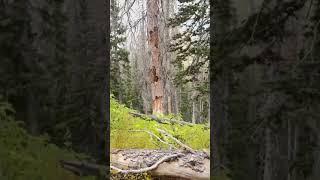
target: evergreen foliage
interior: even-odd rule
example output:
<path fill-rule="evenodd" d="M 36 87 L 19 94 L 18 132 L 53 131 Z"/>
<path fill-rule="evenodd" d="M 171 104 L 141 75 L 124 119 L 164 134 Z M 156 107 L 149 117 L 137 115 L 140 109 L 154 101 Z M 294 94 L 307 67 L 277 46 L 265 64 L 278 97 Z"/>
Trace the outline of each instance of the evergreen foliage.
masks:
<path fill-rule="evenodd" d="M 209 42 L 209 25 L 210 21 L 209 16 L 209 2 L 206 0 L 189 0 L 185 1 L 180 1 L 178 11 L 172 19 L 170 19 L 170 26 L 174 28 L 175 27 L 182 27 L 182 32 L 177 33 L 173 38 L 173 42 L 171 45 L 171 51 L 177 52 L 176 59 L 172 61 L 180 70 L 177 75 L 176 79 L 176 83 L 183 84 L 186 82 L 194 82 L 194 78 L 198 78 L 195 76 L 203 71 L 209 72 L 207 68 L 208 64 Z"/>
<path fill-rule="evenodd" d="M 137 108 L 139 103 L 139 96 L 135 90 L 133 84 L 132 70 L 131 65 L 129 59 L 129 51 L 125 48 L 126 36 L 127 36 L 126 31 L 127 31 L 125 27 L 121 22 L 119 8 L 115 0 L 111 5 L 111 23 L 112 21 L 111 30 L 110 40 L 111 46 L 111 56 L 110 77 L 110 81 L 111 87 L 110 91 L 120 102 L 125 104 L 129 107 L 133 107 Z"/>
<path fill-rule="evenodd" d="M 309 11 L 309 17 L 301 16 L 309 6 L 306 1 L 263 1 L 258 10 L 253 12 L 242 22 L 238 22 L 233 4 L 222 1 L 215 6 L 216 29 L 216 43 L 213 49 L 214 59 L 212 66 L 214 90 L 213 94 L 214 106 L 213 123 L 219 126 L 214 126 L 215 135 L 218 160 L 214 161 L 214 166 L 225 165 L 230 169 L 229 177 L 239 179 L 262 179 L 268 176 L 272 179 L 285 179 L 289 178 L 304 179 L 312 179 L 316 176 L 319 165 L 315 160 L 320 158 L 316 150 L 319 146 L 319 126 L 317 118 L 319 110 L 319 93 L 320 88 L 317 83 L 320 79 L 316 72 L 319 72 L 319 64 L 316 52 L 318 41 L 315 35 L 318 31 L 316 16 L 318 15 L 317 3 L 311 3 L 313 11 Z M 298 44 L 305 42 L 303 46 L 295 46 L 292 41 Z M 299 37 L 302 30 L 303 36 Z M 271 131 L 271 135 L 266 132 Z"/>
<path fill-rule="evenodd" d="M 84 0 L 76 2 L 76 6 L 68 7 L 69 2 L 48 0 L 37 3 L 28 0 L 24 1 L 12 0 L 14 1 L 1 1 L 0 6 L 1 10 L 0 15 L 0 77 L 0 92 L 13 106 L 16 111 L 15 118 L 25 122 L 25 127 L 29 133 L 35 135 L 48 134 L 51 142 L 63 147 L 71 148 L 77 151 L 85 152 L 103 159 L 104 147 L 105 111 L 104 84 L 106 75 L 105 55 L 100 53 L 105 43 L 105 32 L 95 29 L 95 20 L 88 8 L 92 2 Z M 67 10 L 72 11 L 79 8 L 78 12 L 70 15 Z"/>
<path fill-rule="evenodd" d="M 76 153 L 69 150 L 59 148 L 55 145 L 50 143 L 48 136 L 35 137 L 30 135 L 21 127 L 24 123 L 21 121 L 15 121 L 14 114 L 15 113 L 12 106 L 1 98 L 0 101 L 0 164 L 0 179 L 7 180 L 23 180 L 27 179 L 48 180 L 66 179 L 83 180 L 92 180 L 96 178 L 92 177 L 78 177 L 60 167 L 59 160 L 63 159 L 65 160 L 88 159 L 85 155 Z"/>
<path fill-rule="evenodd" d="M 181 102 L 181 112 L 185 120 L 191 121 L 192 113 L 197 113 L 191 111 L 197 111 L 191 102 L 196 102 L 196 106 L 202 106 L 196 116 L 198 123 L 207 122 L 208 120 L 208 111 L 209 103 L 208 99 L 209 91 L 208 70 L 209 42 L 209 26 L 210 22 L 209 15 L 209 1 L 205 0 L 183 0 L 177 2 L 179 2 L 178 12 L 169 20 L 169 26 L 172 28 L 178 28 L 178 32 L 174 35 L 170 45 L 170 51 L 174 52 L 176 56 L 172 61 L 176 69 L 176 74 L 174 78 L 175 84 L 180 90 Z"/>

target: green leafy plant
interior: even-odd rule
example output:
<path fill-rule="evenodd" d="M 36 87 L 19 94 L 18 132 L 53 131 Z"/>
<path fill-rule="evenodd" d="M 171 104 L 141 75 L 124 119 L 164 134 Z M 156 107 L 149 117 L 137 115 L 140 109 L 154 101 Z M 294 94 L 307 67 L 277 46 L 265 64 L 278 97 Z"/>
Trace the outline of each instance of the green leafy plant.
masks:
<path fill-rule="evenodd" d="M 59 160 L 73 160 L 79 158 L 86 158 L 84 155 L 80 154 L 60 148 L 53 144 L 49 143 L 49 139 L 48 136 L 36 137 L 31 136 L 20 126 L 21 122 L 14 120 L 14 110 L 10 104 L 0 98 L 0 171 L 0 180 L 23 180 L 27 179 L 38 180 L 58 180 L 62 179 L 67 180 L 93 180 L 93 177 L 78 177 L 60 167 Z"/>

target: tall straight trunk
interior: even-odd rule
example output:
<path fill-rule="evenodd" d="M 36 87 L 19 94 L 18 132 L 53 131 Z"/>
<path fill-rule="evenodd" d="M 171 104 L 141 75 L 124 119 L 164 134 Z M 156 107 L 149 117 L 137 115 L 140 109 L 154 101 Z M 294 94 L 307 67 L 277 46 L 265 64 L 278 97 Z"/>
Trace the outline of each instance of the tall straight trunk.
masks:
<path fill-rule="evenodd" d="M 256 122 L 257 121 L 256 116 L 257 118 L 257 96 L 253 94 L 255 94 L 257 90 L 259 78 L 260 78 L 259 73 L 258 65 L 254 63 L 254 64 L 248 67 L 248 75 L 247 79 L 248 81 L 247 88 L 247 92 L 249 93 L 247 105 L 247 122 L 252 123 Z M 248 164 L 248 169 L 250 170 L 248 175 L 254 179 L 255 179 L 256 174 L 257 170 L 256 161 L 256 154 L 257 150 L 253 147 L 249 145 L 247 155 L 248 153 L 248 160 L 247 158 Z"/>
<path fill-rule="evenodd" d="M 289 162 L 292 162 L 292 137 L 291 139 L 292 135 L 292 127 L 291 120 L 288 119 L 287 122 L 288 125 L 287 129 L 288 127 L 287 131 L 288 129 L 287 134 L 288 132 L 287 136 L 288 140 L 287 149 L 288 147 L 287 152 L 288 160 L 287 175 L 287 180 L 291 180 L 291 174 L 289 166 Z"/>
<path fill-rule="evenodd" d="M 272 180 L 272 168 L 271 157 L 272 149 L 271 144 L 272 146 L 271 137 L 271 131 L 269 127 L 266 127 L 265 132 L 265 154 L 264 171 L 263 180 Z"/>
<path fill-rule="evenodd" d="M 175 91 L 175 97 L 174 95 L 175 99 L 175 113 L 179 113 L 180 109 L 179 110 L 179 106 L 180 100 L 179 102 L 180 99 L 179 98 L 180 94 L 179 96 L 177 90 L 178 92 L 178 88 L 176 88 Z"/>
<path fill-rule="evenodd" d="M 173 106 L 172 102 L 174 101 L 174 90 L 175 88 L 172 80 L 170 77 L 174 76 L 174 67 L 171 61 L 172 61 L 173 54 L 174 53 L 169 51 L 170 39 L 171 39 L 170 28 L 168 28 L 168 20 L 170 17 L 171 12 L 172 14 L 171 8 L 172 0 L 161 0 L 161 7 L 163 7 L 161 10 L 159 17 L 160 21 L 159 26 L 159 38 L 160 40 L 159 45 L 162 63 L 162 68 L 163 72 L 162 76 L 164 87 L 164 98 L 163 102 L 164 106 L 164 112 L 167 113 L 173 113 Z"/>
<path fill-rule="evenodd" d="M 320 166 L 320 151 L 316 151 L 315 153 L 314 151 L 314 161 L 315 159 L 313 166 L 313 175 L 312 180 L 315 180 L 319 178 L 320 176 L 320 170 L 319 172 Z M 320 147 L 320 132 L 318 131 L 317 134 L 318 138 L 317 147 Z M 316 126 L 318 130 L 319 129 L 320 128 Z"/>
<path fill-rule="evenodd" d="M 192 108 L 192 123 L 195 124 L 196 122 L 196 104 L 194 100 L 193 99 Z"/>
<path fill-rule="evenodd" d="M 28 126 L 29 130 L 32 135 L 37 135 L 38 131 L 38 127 L 37 114 L 36 110 L 39 108 L 36 105 L 36 99 L 32 91 L 30 90 L 28 90 L 27 101 L 26 100 L 27 118 Z"/>
<path fill-rule="evenodd" d="M 172 112 L 172 104 L 171 95 L 169 95 L 168 98 L 168 113 L 171 114 Z"/>
<path fill-rule="evenodd" d="M 299 129 L 299 128 L 296 124 L 294 128 L 294 133 L 293 138 L 294 138 L 293 142 L 293 146 L 292 161 L 296 161 L 297 159 L 298 147 Z M 296 168 L 293 168 L 291 174 L 291 180 L 296 180 L 297 178 L 297 173 Z"/>
<path fill-rule="evenodd" d="M 203 102 L 200 98 L 199 103 L 199 112 L 198 119 L 199 119 L 198 123 L 202 123 L 203 121 L 202 113 L 203 109 Z"/>
<path fill-rule="evenodd" d="M 179 95 L 178 100 L 179 104 L 178 102 L 178 109 L 177 107 L 178 111 L 177 112 L 182 114 L 181 110 L 182 108 L 182 87 L 179 87 L 179 91 L 178 95 L 179 93 L 178 97 Z"/>
<path fill-rule="evenodd" d="M 162 59 L 159 46 L 159 10 L 159 0 L 148 0 L 147 3 L 147 20 L 148 26 L 147 24 L 148 37 L 149 47 L 151 51 L 151 64 L 149 70 L 149 75 L 151 87 L 152 105 L 152 112 L 155 113 L 164 113 L 164 86 L 162 74 Z"/>
<path fill-rule="evenodd" d="M 272 166 L 276 164 L 272 164 L 273 153 L 277 147 L 272 147 L 273 144 L 271 134 L 271 129 L 268 124 L 265 128 L 265 150 L 264 169 L 263 180 L 273 180 L 273 176 L 274 176 L 272 169 L 273 169 L 276 171 L 279 166 L 277 163 L 276 166 L 278 167 Z M 267 70 L 266 75 L 267 75 L 267 79 L 272 81 L 273 80 L 275 79 L 275 75 L 276 65 L 274 62 Z M 275 97 L 274 92 L 271 91 L 267 92 L 267 99 L 266 103 L 268 107 L 276 105 L 275 104 Z M 265 120 L 267 121 L 271 121 L 274 119 L 269 118 Z"/>

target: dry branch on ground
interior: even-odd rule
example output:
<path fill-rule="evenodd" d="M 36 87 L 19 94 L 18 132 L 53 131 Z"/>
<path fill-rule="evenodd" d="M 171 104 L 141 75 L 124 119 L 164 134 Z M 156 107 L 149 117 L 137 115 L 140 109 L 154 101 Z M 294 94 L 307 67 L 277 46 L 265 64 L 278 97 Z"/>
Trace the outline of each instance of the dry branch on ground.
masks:
<path fill-rule="evenodd" d="M 199 151 L 193 151 L 193 152 L 181 150 L 156 150 L 134 149 L 128 150 L 115 150 L 111 152 L 110 157 L 111 158 L 110 169 L 115 171 L 119 173 L 128 174 L 136 174 L 146 172 L 150 173 L 154 177 L 166 177 L 190 179 L 199 180 L 208 180 L 210 176 L 210 163 L 209 156 L 205 152 Z M 85 162 L 77 161 L 60 161 L 62 167 L 80 176 L 86 176 L 91 175 L 98 176 L 102 176 L 106 175 L 102 172 L 106 172 L 108 167 L 100 165 Z"/>
<path fill-rule="evenodd" d="M 176 177 L 190 179 L 209 179 L 210 173 L 210 163 L 209 156 L 205 152 L 199 151 L 192 151 L 194 152 L 179 150 L 150 150 L 132 149 L 130 150 L 118 150 L 111 153 L 111 161 L 112 169 L 121 173 L 139 173 L 144 172 L 147 170 L 151 175 L 161 177 L 161 176 L 172 177 Z"/>
<path fill-rule="evenodd" d="M 190 122 L 183 121 L 172 119 L 164 118 L 160 118 L 154 115 L 148 115 L 135 112 L 130 112 L 131 115 L 135 117 L 139 117 L 143 119 L 147 119 L 148 118 L 162 124 L 176 124 L 183 125 L 194 126 L 198 124 L 188 123 Z M 209 126 L 204 125 L 205 128 L 209 128 Z"/>

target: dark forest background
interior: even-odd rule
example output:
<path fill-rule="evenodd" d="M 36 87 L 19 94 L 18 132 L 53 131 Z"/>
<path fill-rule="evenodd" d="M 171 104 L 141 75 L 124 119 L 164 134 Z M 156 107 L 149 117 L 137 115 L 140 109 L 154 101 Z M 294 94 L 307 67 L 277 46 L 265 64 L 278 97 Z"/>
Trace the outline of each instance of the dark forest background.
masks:
<path fill-rule="evenodd" d="M 316 0 L 249 0 L 243 1 L 227 0 L 212 0 L 211 4 L 210 55 L 210 84 L 211 90 L 210 101 L 212 174 L 225 174 L 231 179 L 262 180 L 317 180 L 320 175 L 320 123 L 319 119 L 320 105 L 320 76 L 319 53 L 320 43 L 318 35 L 320 28 L 320 2 Z M 106 54 L 107 32 L 106 27 L 105 2 L 98 0 L 48 0 L 38 1 L 0 0 L 0 169 L 0 178 L 7 179 L 46 179 L 49 173 L 50 178 L 72 176 L 56 170 L 56 161 L 72 151 L 70 158 L 77 159 L 80 152 L 89 155 L 101 163 L 105 163 L 107 120 L 107 105 L 108 91 L 107 85 L 108 70 Z M 195 8 L 186 8 L 185 16 L 191 15 Z M 193 0 L 183 0 L 192 4 Z M 45 162 L 53 162 L 53 166 Z"/>
<path fill-rule="evenodd" d="M 211 163 L 214 173 L 223 173 L 227 168 L 227 173 L 231 179 L 262 180 L 286 180 L 319 179 L 320 167 L 320 123 L 319 118 L 320 106 L 320 81 L 319 40 L 320 4 L 319 0 L 288 0 L 284 1 L 270 0 L 248 0 L 244 1 L 216 0 L 211 2 L 211 55 L 210 70 L 211 100 L 212 144 L 211 148 L 212 158 Z"/>
<path fill-rule="evenodd" d="M 28 139 L 29 135 L 36 137 L 44 135 L 46 143 L 54 144 L 60 148 L 88 155 L 100 162 L 106 162 L 106 156 L 107 98 L 107 77 L 108 73 L 106 40 L 107 36 L 107 8 L 106 1 L 96 0 L 44 0 L 40 1 L 34 0 L 0 0 L 0 98 L 2 113 L 0 125 L 3 132 L 6 128 L 11 128 L 11 133 L 21 130 L 14 125 L 5 125 L 12 119 L 20 124 L 27 132 L 23 132 L 21 143 L 26 141 L 27 145 L 20 146 L 20 139 L 14 147 L 9 147 L 4 138 L 6 134 L 0 137 L 3 143 L 0 145 L 2 150 L 0 164 L 0 177 L 11 179 L 27 179 L 26 173 L 33 167 L 29 167 L 34 162 L 39 161 L 46 156 L 43 151 L 51 151 L 50 147 L 46 150 L 45 146 L 32 144 Z M 17 156 L 9 156 L 5 146 L 9 150 L 25 156 L 31 156 L 14 161 Z M 25 168 L 12 167 L 12 169 L 2 170 L 9 167 L 9 163 L 25 164 Z M 32 147 L 35 155 L 23 154 L 23 149 L 27 150 Z M 31 179 L 38 177 L 36 170 Z M 60 156 L 57 152 L 51 156 Z M 35 165 L 35 169 L 39 169 L 40 165 Z M 49 162 L 42 162 L 44 166 Z M 45 179 L 46 175 L 39 176 Z M 15 144 L 9 140 L 9 144 Z M 9 159 L 7 163 L 4 159 Z"/>

